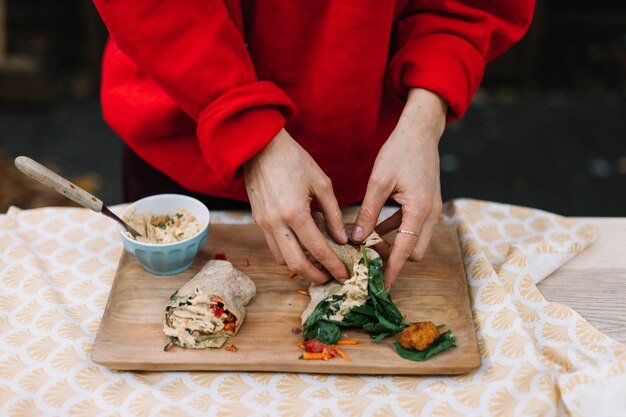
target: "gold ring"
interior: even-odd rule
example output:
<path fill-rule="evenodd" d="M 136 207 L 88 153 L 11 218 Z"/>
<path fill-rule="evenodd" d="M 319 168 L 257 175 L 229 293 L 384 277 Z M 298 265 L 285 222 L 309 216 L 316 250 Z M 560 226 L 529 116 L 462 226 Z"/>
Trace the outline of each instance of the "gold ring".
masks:
<path fill-rule="evenodd" d="M 399 229 L 398 228 L 397 233 L 402 233 L 412 235 L 416 237 L 419 237 L 419 234 L 411 231 Z"/>

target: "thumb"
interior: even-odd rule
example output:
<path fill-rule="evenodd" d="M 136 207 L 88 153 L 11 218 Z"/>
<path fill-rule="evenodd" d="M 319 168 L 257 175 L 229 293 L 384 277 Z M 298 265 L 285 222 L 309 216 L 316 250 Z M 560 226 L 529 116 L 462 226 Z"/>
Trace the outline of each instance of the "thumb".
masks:
<path fill-rule="evenodd" d="M 352 240 L 356 242 L 361 242 L 374 231 L 380 213 L 388 196 L 381 187 L 373 186 L 370 181 L 361 207 L 358 213 L 352 233 Z"/>

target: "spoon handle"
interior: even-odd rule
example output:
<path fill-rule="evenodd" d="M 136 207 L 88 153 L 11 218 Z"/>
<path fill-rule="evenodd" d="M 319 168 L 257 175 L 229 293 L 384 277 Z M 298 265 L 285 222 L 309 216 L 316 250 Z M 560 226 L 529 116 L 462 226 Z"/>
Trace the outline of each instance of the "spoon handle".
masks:
<path fill-rule="evenodd" d="M 103 203 L 101 200 L 35 161 L 25 156 L 20 156 L 15 159 L 15 165 L 20 171 L 36 180 L 42 184 L 51 188 L 80 205 L 96 212 L 102 212 Z"/>

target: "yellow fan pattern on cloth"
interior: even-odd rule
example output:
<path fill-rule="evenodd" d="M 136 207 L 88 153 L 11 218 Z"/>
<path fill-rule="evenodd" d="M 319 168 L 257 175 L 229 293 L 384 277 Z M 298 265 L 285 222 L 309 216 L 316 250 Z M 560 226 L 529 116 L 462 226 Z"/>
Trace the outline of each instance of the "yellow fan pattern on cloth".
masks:
<path fill-rule="evenodd" d="M 532 209 L 471 200 L 456 200 L 446 205 L 444 221 L 458 226 L 483 365 L 471 374 L 453 377 L 382 377 L 255 373 L 190 373 L 114 372 L 90 361 L 90 353 L 122 249 L 114 222 L 87 210 L 74 208 L 14 209 L 0 216 L 0 416 L 193 416 L 197 415 L 242 416 L 494 416 L 611 416 L 626 410 L 626 347 L 605 336 L 567 306 L 546 301 L 535 285 L 590 244 L 596 233 L 593 225 Z M 212 213 L 214 222 L 250 223 L 250 214 Z"/>

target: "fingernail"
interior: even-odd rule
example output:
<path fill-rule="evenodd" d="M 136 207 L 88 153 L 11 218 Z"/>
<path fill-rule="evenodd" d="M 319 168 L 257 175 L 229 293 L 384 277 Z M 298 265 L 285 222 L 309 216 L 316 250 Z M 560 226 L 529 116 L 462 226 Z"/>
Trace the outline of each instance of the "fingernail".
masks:
<path fill-rule="evenodd" d="M 348 240 L 348 237 L 347 232 L 344 228 L 341 232 L 342 241 L 345 242 L 349 241 Z"/>
<path fill-rule="evenodd" d="M 364 232 L 362 227 L 357 225 L 358 226 L 355 226 L 352 233 L 353 239 L 354 240 L 357 242 L 361 242 L 362 241 L 364 236 L 363 237 Z"/>

